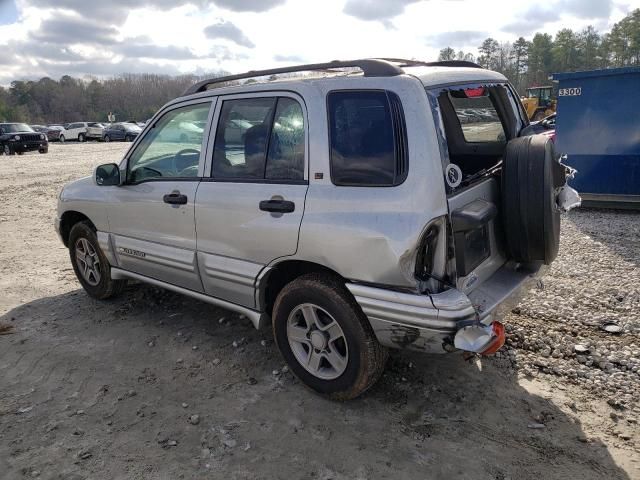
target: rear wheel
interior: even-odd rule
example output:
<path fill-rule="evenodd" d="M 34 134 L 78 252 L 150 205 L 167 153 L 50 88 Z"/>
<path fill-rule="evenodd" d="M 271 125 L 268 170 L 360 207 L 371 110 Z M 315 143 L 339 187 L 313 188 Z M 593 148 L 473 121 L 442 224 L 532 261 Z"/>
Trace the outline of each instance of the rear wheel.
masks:
<path fill-rule="evenodd" d="M 78 136 L 78 141 L 81 142 L 85 142 L 86 139 L 85 134 L 81 133 Z"/>
<path fill-rule="evenodd" d="M 347 400 L 357 397 L 373 385 L 381 377 L 387 357 L 387 350 L 379 344 L 366 317 L 344 285 L 339 279 L 324 274 L 307 274 L 286 285 L 277 297 L 273 312 L 273 331 L 276 342 L 284 358 L 294 374 L 312 390 L 336 400 Z"/>
<path fill-rule="evenodd" d="M 96 234 L 88 222 L 79 222 L 72 227 L 68 242 L 71 262 L 75 273 L 80 283 L 89 296 L 98 299 L 107 299 L 120 293 L 126 285 L 126 280 L 112 280 L 110 274 L 110 264 L 99 246 Z"/>
<path fill-rule="evenodd" d="M 110 142 L 111 140 L 109 136 L 110 135 L 105 135 L 104 138 L 104 142 Z"/>
<path fill-rule="evenodd" d="M 65 139 L 64 135 L 60 135 L 59 137 L 59 141 L 62 143 L 66 142 L 65 141 Z"/>
<path fill-rule="evenodd" d="M 125 141 L 127 142 L 131 142 L 132 141 L 132 137 L 130 135 L 126 135 L 125 137 Z"/>

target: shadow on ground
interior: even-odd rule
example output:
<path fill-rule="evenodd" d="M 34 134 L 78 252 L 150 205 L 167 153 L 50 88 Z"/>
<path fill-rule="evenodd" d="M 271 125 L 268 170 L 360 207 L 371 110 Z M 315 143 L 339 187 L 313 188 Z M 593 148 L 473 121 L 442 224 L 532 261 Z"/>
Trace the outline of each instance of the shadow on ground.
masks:
<path fill-rule="evenodd" d="M 561 405 L 544 398 L 543 392 L 521 386 L 513 371 L 486 359 L 481 366 L 464 362 L 459 355 L 431 356 L 406 353 L 393 354 L 382 381 L 362 398 L 348 403 L 334 403 L 309 392 L 287 371 L 268 331 L 256 332 L 247 319 L 186 297 L 151 287 L 132 285 L 120 299 L 102 303 L 91 300 L 81 291 L 40 299 L 11 310 L 0 321 L 15 325 L 15 334 L 0 336 L 0 470 L 10 478 L 34 477 L 63 479 L 292 478 L 332 478 L 555 479 L 628 479 L 628 475 L 617 466 L 600 440 L 587 440 L 578 420 Z M 545 428 L 528 428 L 539 421 Z"/>

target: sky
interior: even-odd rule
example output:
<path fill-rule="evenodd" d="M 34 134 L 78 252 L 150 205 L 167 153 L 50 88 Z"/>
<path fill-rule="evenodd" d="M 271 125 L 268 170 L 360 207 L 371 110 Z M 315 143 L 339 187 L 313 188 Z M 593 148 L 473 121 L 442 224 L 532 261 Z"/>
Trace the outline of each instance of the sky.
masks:
<path fill-rule="evenodd" d="M 528 39 L 537 31 L 554 34 L 561 28 L 581 29 L 591 24 L 604 33 L 633 9 L 640 8 L 639 0 L 299 0 L 0 0 L 0 86 L 17 79 L 58 78 L 62 75 L 108 77 L 122 73 L 204 74 L 221 71 L 234 73 L 293 64 L 368 57 L 387 57 L 435 60 L 441 48 L 450 46 L 477 54 L 477 46 L 489 36 L 501 41 L 512 41 L 521 35 Z"/>

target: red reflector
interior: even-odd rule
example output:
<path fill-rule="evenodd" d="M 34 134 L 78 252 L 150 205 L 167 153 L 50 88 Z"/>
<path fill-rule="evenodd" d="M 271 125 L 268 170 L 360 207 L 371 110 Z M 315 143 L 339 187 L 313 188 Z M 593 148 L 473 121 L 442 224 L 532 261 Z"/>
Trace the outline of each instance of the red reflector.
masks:
<path fill-rule="evenodd" d="M 506 338 L 504 325 L 497 321 L 494 321 L 492 324 L 494 338 L 484 351 L 480 352 L 481 355 L 490 355 L 495 353 L 504 345 Z"/>
<path fill-rule="evenodd" d="M 481 88 L 473 88 L 465 89 L 464 91 L 467 98 L 481 97 L 486 95 L 486 91 L 484 87 L 479 87 Z"/>

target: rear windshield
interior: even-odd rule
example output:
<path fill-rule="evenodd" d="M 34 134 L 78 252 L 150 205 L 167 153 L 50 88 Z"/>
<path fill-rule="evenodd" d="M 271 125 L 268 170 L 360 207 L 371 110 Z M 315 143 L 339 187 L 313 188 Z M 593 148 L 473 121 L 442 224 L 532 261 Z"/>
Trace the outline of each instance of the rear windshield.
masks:
<path fill-rule="evenodd" d="M 489 96 L 481 96 L 469 98 L 457 98 L 451 95 L 451 101 L 461 125 L 462 131 L 465 141 L 472 143 L 505 141 L 505 135 L 503 127 L 497 112 Z"/>

